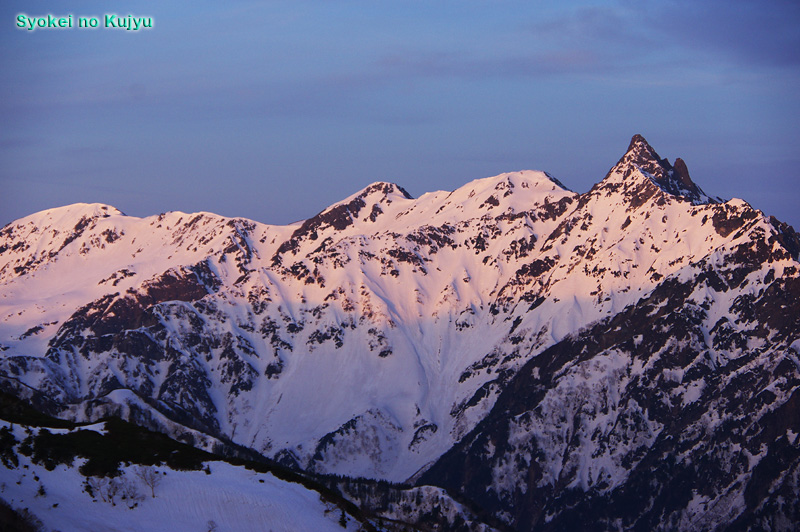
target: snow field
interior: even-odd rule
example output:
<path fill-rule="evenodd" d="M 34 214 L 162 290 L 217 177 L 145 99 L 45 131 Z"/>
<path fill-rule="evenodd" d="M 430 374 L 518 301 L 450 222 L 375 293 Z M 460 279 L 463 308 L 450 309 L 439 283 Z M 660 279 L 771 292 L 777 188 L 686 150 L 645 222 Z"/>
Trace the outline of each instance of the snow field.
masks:
<path fill-rule="evenodd" d="M 333 504 L 321 501 L 319 494 L 300 485 L 283 481 L 269 474 L 258 473 L 222 462 L 208 462 L 211 475 L 202 471 L 176 471 L 163 467 L 154 468 L 160 473 L 166 473 L 155 489 L 156 498 L 152 498 L 149 490 L 135 475 L 136 466 L 122 467 L 124 478 L 136 483 L 143 498 L 132 510 L 117 496 L 115 507 L 99 498 L 94 499 L 83 490 L 85 478 L 78 472 L 79 460 L 71 467 L 60 465 L 51 471 L 32 463 L 28 457 L 19 456 L 20 463 L 17 469 L 0 468 L 0 497 L 17 510 L 27 508 L 40 519 L 48 530 L 64 532 L 135 532 L 169 530 L 175 532 L 205 532 L 209 530 L 220 532 L 337 532 L 358 530 L 358 524 L 349 515 L 347 529 L 340 527 L 341 511 Z M 38 495 L 41 486 L 46 495 Z"/>

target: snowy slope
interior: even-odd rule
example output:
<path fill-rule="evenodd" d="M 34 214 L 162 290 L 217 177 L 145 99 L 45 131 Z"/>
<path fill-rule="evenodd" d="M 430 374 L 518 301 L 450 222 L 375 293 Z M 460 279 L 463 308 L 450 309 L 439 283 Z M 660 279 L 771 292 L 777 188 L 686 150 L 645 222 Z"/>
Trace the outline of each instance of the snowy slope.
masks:
<path fill-rule="evenodd" d="M 525 363 L 572 334 L 623 311 L 670 280 L 698 274 L 698 263 L 724 273 L 742 246 L 761 241 L 772 250 L 771 264 L 753 272 L 747 292 L 796 268 L 797 239 L 792 230 L 736 199 L 726 203 L 708 196 L 690 180 L 682 162 L 673 167 L 638 136 L 605 178 L 586 194 L 576 194 L 542 171 L 515 172 L 473 181 L 452 192 L 432 192 L 414 200 L 398 185 L 377 182 L 306 221 L 281 227 L 207 214 L 170 213 L 143 219 L 125 216 L 109 206 L 77 205 L 42 212 L 6 225 L 0 232 L 0 364 L 4 388 L 32 396 L 53 411 L 82 421 L 119 411 L 147 425 L 176 433 L 176 423 L 252 448 L 285 463 L 317 471 L 403 481 L 427 467 L 484 419 L 502 390 Z"/>
<path fill-rule="evenodd" d="M 136 531 L 165 529 L 195 532 L 199 530 L 276 531 L 320 530 L 325 531 L 358 530 L 361 526 L 350 516 L 345 516 L 349 524 L 345 528 L 339 523 L 342 513 L 334 504 L 321 500 L 320 494 L 297 484 L 281 480 L 268 473 L 259 473 L 223 462 L 208 462 L 206 471 L 181 471 L 162 466 L 154 468 L 160 479 L 153 491 L 136 476 L 138 466 L 124 466 L 116 480 L 133 487 L 133 497 L 124 498 L 122 492 L 115 495 L 112 504 L 107 492 L 96 488 L 91 496 L 85 489 L 86 478 L 78 472 L 79 460 L 71 466 L 60 464 L 51 470 L 21 454 L 15 454 L 18 464 L 0 468 L 0 497 L 14 509 L 29 509 L 49 530 L 72 531 Z M 17 441 L 23 441 L 28 435 L 22 426 L 0 421 L 0 429 L 9 427 Z M 100 424 L 80 429 L 104 431 Z M 51 433 L 69 433 L 68 429 L 50 429 Z"/>
<path fill-rule="evenodd" d="M 306 531 L 349 530 L 385 532 L 424 528 L 492 532 L 492 528 L 480 522 L 474 514 L 436 487 L 406 488 L 338 478 L 344 484 L 331 490 L 312 480 L 258 462 L 236 461 L 235 465 L 166 438 L 118 421 L 63 428 L 46 428 L 24 424 L 26 417 L 41 422 L 45 418 L 5 396 L 1 397 L 3 416 L 15 419 L 16 423 L 0 420 L 0 505 L 21 514 L 39 530 L 82 531 L 147 531 L 151 530 L 224 531 Z M 0 526 L 10 526 L 0 516 Z M 344 499 L 339 493 L 351 491 Z"/>
<path fill-rule="evenodd" d="M 65 532 L 126 531 L 160 530 L 168 526 L 170 530 L 192 532 L 214 530 L 233 530 L 245 532 L 277 531 L 345 531 L 338 521 L 341 514 L 332 506 L 321 501 L 318 494 L 301 486 L 282 481 L 269 474 L 259 474 L 219 462 L 210 464 L 210 476 L 201 471 L 168 471 L 154 498 L 148 494 L 131 510 L 122 499 L 113 506 L 82 491 L 84 479 L 75 469 L 60 465 L 53 472 L 32 464 L 24 456 L 20 464 L 30 466 L 23 471 L 13 471 L 0 468 L 0 481 L 5 487 L 0 496 L 14 508 L 26 508 L 39 518 L 48 529 Z M 135 478 L 134 468 L 124 468 L 124 478 Z M 350 518 L 347 530 L 359 530 L 358 524 Z M 37 495 L 40 486 L 44 486 L 46 496 Z M 138 486 L 142 494 L 148 490 L 145 486 Z"/>

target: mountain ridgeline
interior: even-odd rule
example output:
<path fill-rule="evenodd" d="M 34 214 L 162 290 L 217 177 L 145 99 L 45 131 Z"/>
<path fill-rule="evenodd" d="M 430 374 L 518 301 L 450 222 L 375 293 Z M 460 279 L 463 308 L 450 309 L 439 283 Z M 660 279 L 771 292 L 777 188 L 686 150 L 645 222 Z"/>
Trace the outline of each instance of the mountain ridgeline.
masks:
<path fill-rule="evenodd" d="M 664 160 L 637 134 L 619 162 L 590 191 L 578 195 L 544 172 L 521 171 L 473 181 L 452 192 L 432 192 L 415 199 L 397 184 L 375 183 L 303 222 L 281 227 L 206 213 L 171 212 L 147 218 L 128 217 L 111 206 L 79 204 L 39 212 L 0 229 L 0 389 L 27 399 L 47 413 L 75 421 L 93 421 L 112 414 L 210 451 L 234 444 L 310 474 L 332 474 L 438 487 L 510 530 L 750 530 L 791 530 L 800 522 L 800 238 L 792 228 L 743 202 L 709 196 L 692 180 L 682 159 Z"/>

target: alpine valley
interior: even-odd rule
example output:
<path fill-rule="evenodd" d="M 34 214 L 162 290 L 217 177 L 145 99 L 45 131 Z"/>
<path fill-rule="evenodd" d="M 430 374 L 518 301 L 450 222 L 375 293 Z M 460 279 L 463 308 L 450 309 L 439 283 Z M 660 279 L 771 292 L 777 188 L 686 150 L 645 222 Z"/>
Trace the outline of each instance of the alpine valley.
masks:
<path fill-rule="evenodd" d="M 798 530 L 800 522 L 800 237 L 791 227 L 737 199 L 726 201 L 706 194 L 690 177 L 684 161 L 663 159 L 637 134 L 618 163 L 589 192 L 577 194 L 543 171 L 521 171 L 473 181 L 452 192 L 432 192 L 415 199 L 397 184 L 377 182 L 302 222 L 280 227 L 206 213 L 171 212 L 147 218 L 128 217 L 110 205 L 79 204 L 38 212 L 0 229 L 0 390 L 45 414 L 80 424 L 119 418 L 218 456 L 261 461 L 324 486 L 367 515 L 358 526 L 379 530 Z M 8 481 L 2 499 L 26 500 L 22 484 Z M 274 478 L 262 497 L 280 497 L 282 480 Z M 235 465 L 214 466 L 236 486 Z M 15 482 L 19 471 L 7 461 L 0 475 Z M 309 509 L 319 502 L 298 487 Z M 229 529 L 224 512 L 215 516 L 222 530 Z M 59 530 L 83 530 L 62 520 Z M 47 508 L 34 513 L 47 524 Z M 18 454 L 21 443 L 4 451 Z"/>

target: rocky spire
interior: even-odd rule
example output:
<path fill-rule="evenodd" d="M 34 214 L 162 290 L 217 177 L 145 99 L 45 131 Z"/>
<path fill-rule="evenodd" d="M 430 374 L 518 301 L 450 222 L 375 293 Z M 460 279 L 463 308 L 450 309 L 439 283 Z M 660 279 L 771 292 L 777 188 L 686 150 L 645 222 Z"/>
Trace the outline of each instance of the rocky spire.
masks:
<path fill-rule="evenodd" d="M 708 197 L 691 179 L 685 162 L 678 157 L 675 161 L 675 166 L 671 165 L 666 158 L 662 159 L 642 135 L 638 134 L 633 136 L 626 152 L 611 172 L 617 171 L 627 178 L 637 170 L 647 177 L 664 191 L 678 197 L 684 198 L 697 204 L 702 203 L 716 202 L 716 200 Z"/>

